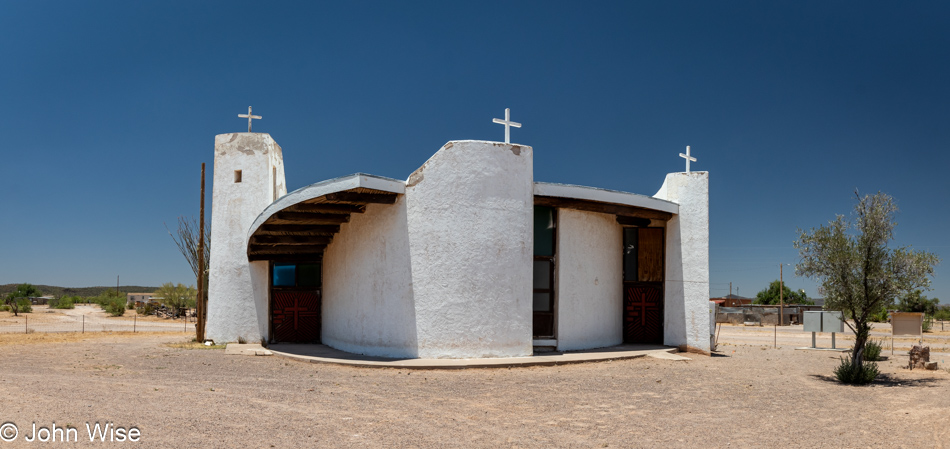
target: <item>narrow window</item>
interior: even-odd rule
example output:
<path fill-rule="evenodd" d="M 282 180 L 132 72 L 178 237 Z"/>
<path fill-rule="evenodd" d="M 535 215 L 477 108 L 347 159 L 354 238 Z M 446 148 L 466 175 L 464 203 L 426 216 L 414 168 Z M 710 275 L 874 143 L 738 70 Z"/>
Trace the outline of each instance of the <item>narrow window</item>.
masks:
<path fill-rule="evenodd" d="M 533 273 L 533 338 L 538 339 L 556 338 L 555 331 L 555 290 L 556 210 L 550 207 L 534 206 L 534 250 Z"/>
<path fill-rule="evenodd" d="M 242 181 L 242 170 L 235 170 L 234 173 L 234 182 L 237 183 L 241 183 Z"/>

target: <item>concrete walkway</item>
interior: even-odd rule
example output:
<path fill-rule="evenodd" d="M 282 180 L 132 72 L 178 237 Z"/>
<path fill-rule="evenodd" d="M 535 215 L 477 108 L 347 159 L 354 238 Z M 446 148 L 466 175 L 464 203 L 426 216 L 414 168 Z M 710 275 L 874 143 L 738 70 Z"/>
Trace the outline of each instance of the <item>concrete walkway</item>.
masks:
<path fill-rule="evenodd" d="M 659 354 L 669 354 L 677 352 L 676 348 L 653 345 L 622 345 L 584 351 L 542 353 L 531 357 L 462 359 L 422 359 L 416 358 L 398 359 L 367 356 L 340 351 L 324 345 L 304 344 L 274 344 L 267 348 L 276 356 L 314 363 L 328 363 L 364 367 L 413 369 L 441 369 L 494 368 L 537 366 L 545 366 L 635 358 Z"/>

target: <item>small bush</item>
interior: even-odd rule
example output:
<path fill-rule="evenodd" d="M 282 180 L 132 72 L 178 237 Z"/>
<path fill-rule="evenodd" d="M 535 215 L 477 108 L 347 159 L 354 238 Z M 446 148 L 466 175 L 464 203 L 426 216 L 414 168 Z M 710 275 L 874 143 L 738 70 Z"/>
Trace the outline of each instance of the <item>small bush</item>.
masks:
<path fill-rule="evenodd" d="M 58 299 L 54 298 L 49 300 L 49 308 L 54 309 L 75 309 L 74 297 L 64 296 Z"/>
<path fill-rule="evenodd" d="M 834 373 L 837 379 L 844 384 L 859 385 L 864 385 L 873 381 L 879 373 L 879 370 L 876 363 L 866 360 L 859 366 L 855 368 L 853 365 L 850 357 L 840 358 L 841 362 L 837 368 L 835 368 Z"/>
<path fill-rule="evenodd" d="M 135 309 L 135 303 L 130 301 L 129 303 L 128 301 L 127 308 L 128 310 L 132 310 Z"/>
<path fill-rule="evenodd" d="M 881 361 L 881 354 L 882 346 L 881 342 L 872 339 L 868 340 L 865 346 L 864 355 L 865 360 L 870 361 Z"/>
<path fill-rule="evenodd" d="M 32 311 L 32 304 L 30 300 L 28 299 L 23 298 L 23 299 L 18 300 L 19 309 L 19 313 L 31 313 Z"/>
<path fill-rule="evenodd" d="M 922 331 L 925 332 L 931 332 L 933 321 L 933 317 L 931 316 L 924 316 L 924 318 L 922 324 Z"/>
<path fill-rule="evenodd" d="M 137 314 L 142 316 L 146 315 L 150 315 L 154 314 L 154 306 L 150 303 L 146 303 L 145 305 L 136 309 Z"/>
<path fill-rule="evenodd" d="M 107 302 L 101 307 L 107 312 L 111 315 L 116 317 L 123 316 L 126 310 L 125 305 L 125 300 L 122 298 L 116 298 Z"/>
<path fill-rule="evenodd" d="M 8 312 L 12 310 L 11 309 L 9 305 L 0 305 L 0 311 Z"/>
<path fill-rule="evenodd" d="M 888 312 L 886 308 L 882 307 L 877 313 L 873 313 L 869 315 L 868 319 L 869 321 L 883 323 L 888 321 L 889 316 Z"/>
<path fill-rule="evenodd" d="M 934 318 L 941 321 L 950 321 L 950 308 L 946 307 L 938 308 L 934 315 Z"/>

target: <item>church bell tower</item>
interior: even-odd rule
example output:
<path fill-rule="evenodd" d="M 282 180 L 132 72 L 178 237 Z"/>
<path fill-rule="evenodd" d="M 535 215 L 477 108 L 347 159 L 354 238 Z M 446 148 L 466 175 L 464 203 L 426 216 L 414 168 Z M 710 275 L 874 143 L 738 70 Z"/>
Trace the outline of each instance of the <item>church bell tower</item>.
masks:
<path fill-rule="evenodd" d="M 215 135 L 209 283 L 206 338 L 218 342 L 233 342 L 243 339 L 249 342 L 258 342 L 267 337 L 269 332 L 267 319 L 269 270 L 267 261 L 249 262 L 247 257 L 248 229 L 259 214 L 274 201 L 287 193 L 281 148 L 269 134 L 248 132 Z M 249 107 L 248 121 L 259 116 L 251 116 Z"/>

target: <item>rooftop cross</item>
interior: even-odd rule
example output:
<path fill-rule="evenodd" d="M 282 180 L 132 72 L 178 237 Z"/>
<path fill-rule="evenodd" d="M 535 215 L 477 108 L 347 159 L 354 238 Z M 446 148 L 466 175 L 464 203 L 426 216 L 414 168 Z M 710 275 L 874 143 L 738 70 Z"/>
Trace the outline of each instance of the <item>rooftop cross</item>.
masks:
<path fill-rule="evenodd" d="M 697 159 L 693 157 L 690 156 L 690 146 L 686 147 L 686 154 L 680 153 L 680 157 L 682 157 L 687 160 L 686 161 L 686 173 L 690 173 L 690 164 L 691 160 L 693 162 L 697 161 Z"/>
<path fill-rule="evenodd" d="M 248 120 L 248 132 L 251 132 L 252 126 L 252 119 L 262 119 L 262 116 L 252 115 L 252 109 L 250 105 L 248 108 L 248 113 L 246 114 L 239 114 L 238 117 L 241 118 L 247 118 Z"/>
<path fill-rule="evenodd" d="M 510 109 L 506 107 L 505 112 L 505 120 L 494 118 L 492 123 L 503 124 L 505 127 L 505 143 L 510 143 L 510 127 L 514 127 L 519 128 L 523 125 L 520 123 L 510 121 Z"/>

